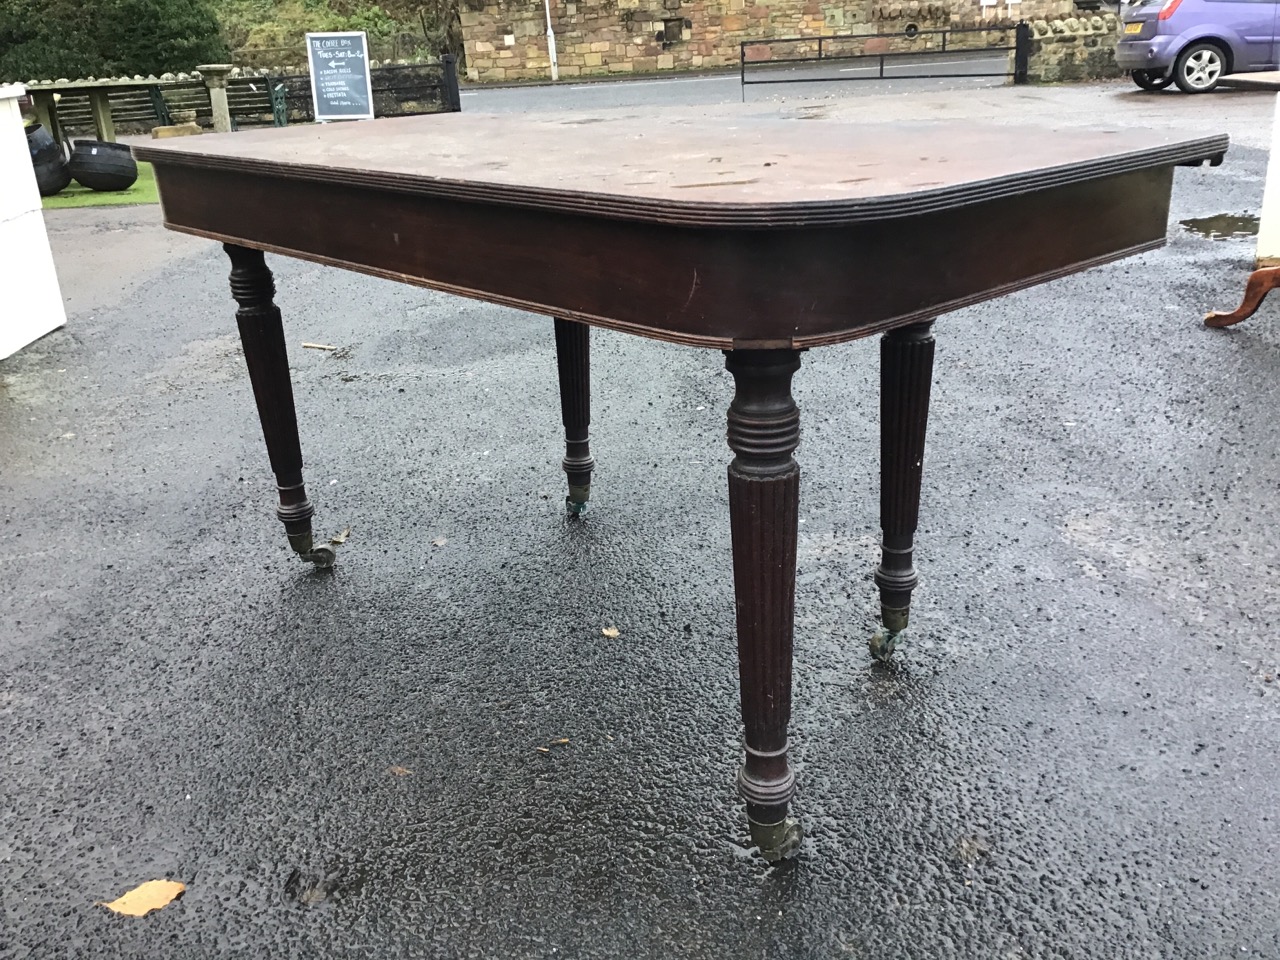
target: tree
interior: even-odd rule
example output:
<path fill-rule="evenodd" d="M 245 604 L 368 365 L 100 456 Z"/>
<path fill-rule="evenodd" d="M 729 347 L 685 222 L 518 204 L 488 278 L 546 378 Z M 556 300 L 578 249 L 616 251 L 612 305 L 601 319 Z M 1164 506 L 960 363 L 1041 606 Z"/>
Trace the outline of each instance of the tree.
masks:
<path fill-rule="evenodd" d="M 228 54 L 209 0 L 96 0 L 90 4 L 73 0 L 3 0 L 0 4 L 0 79 L 17 80 L 142 75 L 193 69 L 197 64 L 222 60 Z"/>
<path fill-rule="evenodd" d="M 73 78 L 82 73 L 99 75 L 105 72 L 105 62 L 93 37 L 93 29 L 81 5 L 73 0 L 50 0 L 46 4 L 34 0 L 9 0 L 0 4 L 0 80 L 23 81 L 33 79 Z"/>
<path fill-rule="evenodd" d="M 102 21 L 101 34 L 105 58 L 114 73 L 147 75 L 190 70 L 200 63 L 221 62 L 227 58 L 227 50 L 220 33 L 219 25 L 208 0 L 107 0 L 97 5 Z"/>

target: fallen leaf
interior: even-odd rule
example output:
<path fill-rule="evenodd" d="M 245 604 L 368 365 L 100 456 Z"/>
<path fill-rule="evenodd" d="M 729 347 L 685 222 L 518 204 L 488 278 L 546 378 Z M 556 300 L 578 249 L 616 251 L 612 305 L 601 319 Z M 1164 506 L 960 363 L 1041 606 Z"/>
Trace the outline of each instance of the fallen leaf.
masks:
<path fill-rule="evenodd" d="M 146 882 L 111 902 L 101 902 L 97 904 L 105 907 L 119 914 L 136 917 L 142 917 L 152 911 L 163 908 L 185 891 L 185 883 L 169 880 L 154 880 Z"/>
<path fill-rule="evenodd" d="M 611 639 L 620 637 L 620 631 L 615 627 L 606 627 L 601 630 L 602 635 Z"/>
<path fill-rule="evenodd" d="M 307 342 L 303 342 L 301 347 L 305 348 L 329 351 L 335 351 L 338 349 L 336 346 L 318 343 Z"/>
<path fill-rule="evenodd" d="M 541 746 L 534 748 L 540 752 L 546 753 L 550 752 L 549 748 Z"/>
<path fill-rule="evenodd" d="M 446 545 L 448 541 L 444 536 L 436 538 L 432 542 L 432 546 L 440 547 Z"/>
<path fill-rule="evenodd" d="M 615 738 L 611 735 L 606 735 L 607 740 L 613 742 Z"/>
<path fill-rule="evenodd" d="M 336 545 L 340 545 L 344 544 L 350 533 L 351 528 L 348 526 L 341 531 L 341 532 L 330 538 L 330 543 Z"/>
<path fill-rule="evenodd" d="M 412 776 L 412 771 L 404 767 L 394 765 L 388 768 L 388 772 L 399 777 L 408 776 Z"/>
<path fill-rule="evenodd" d="M 569 738 L 560 738 L 551 742 L 555 745 L 562 745 L 567 744 L 570 742 Z"/>

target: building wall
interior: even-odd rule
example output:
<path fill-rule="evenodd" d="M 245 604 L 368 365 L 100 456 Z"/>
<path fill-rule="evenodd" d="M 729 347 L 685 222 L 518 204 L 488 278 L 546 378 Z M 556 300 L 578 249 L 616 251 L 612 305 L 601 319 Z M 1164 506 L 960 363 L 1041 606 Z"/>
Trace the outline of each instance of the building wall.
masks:
<path fill-rule="evenodd" d="M 825 52 L 870 53 L 909 49 L 926 49 L 937 44 L 937 37 L 904 38 L 901 31 L 912 22 L 922 31 L 950 26 L 978 26 L 984 23 L 1070 16 L 1072 0 L 1027 0 L 986 3 L 964 0 L 952 4 L 929 2 L 823 2 L 819 0 L 549 0 L 561 78 L 727 67 L 739 64 L 741 41 L 792 37 L 853 36 L 859 39 L 826 43 Z M 550 78 L 544 0 L 464 0 L 461 16 L 469 80 L 509 81 Z M 812 54 L 809 45 L 775 44 L 747 49 L 748 56 L 759 60 Z M 979 46 L 989 43 L 981 33 L 964 39 Z"/>
<path fill-rule="evenodd" d="M 1120 77 L 1126 73 L 1116 63 L 1115 52 L 1122 24 L 1112 13 L 1101 15 L 1073 17 L 1048 21 L 1038 19 L 1031 22 L 1032 34 L 1028 55 L 1029 67 L 1028 74 L 1030 82 L 1065 82 Z"/>

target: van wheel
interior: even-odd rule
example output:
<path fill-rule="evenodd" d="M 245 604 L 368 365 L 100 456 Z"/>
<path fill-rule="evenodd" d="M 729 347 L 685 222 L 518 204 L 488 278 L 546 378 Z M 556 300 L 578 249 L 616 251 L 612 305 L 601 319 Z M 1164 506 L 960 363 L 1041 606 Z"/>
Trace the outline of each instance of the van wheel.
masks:
<path fill-rule="evenodd" d="M 1190 45 L 1178 57 L 1173 73 L 1174 79 L 1179 89 L 1186 93 L 1204 93 L 1215 89 L 1226 70 L 1225 56 L 1221 48 L 1212 43 L 1203 42 Z"/>
<path fill-rule="evenodd" d="M 1156 91 L 1164 89 L 1173 83 L 1173 76 L 1150 70 L 1132 70 L 1131 76 L 1136 85 L 1146 91 Z"/>

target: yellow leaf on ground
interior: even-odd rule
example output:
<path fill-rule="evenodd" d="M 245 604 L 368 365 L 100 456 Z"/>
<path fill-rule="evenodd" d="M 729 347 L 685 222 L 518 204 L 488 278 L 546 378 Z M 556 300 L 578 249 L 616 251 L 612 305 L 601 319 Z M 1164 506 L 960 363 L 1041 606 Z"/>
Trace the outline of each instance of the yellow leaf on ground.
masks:
<path fill-rule="evenodd" d="M 330 543 L 336 545 L 340 545 L 344 544 L 349 536 L 351 529 L 349 525 L 339 533 L 330 538 Z"/>
<path fill-rule="evenodd" d="M 397 776 L 412 776 L 412 771 L 401 766 L 390 766 L 388 772 Z"/>
<path fill-rule="evenodd" d="M 539 752 L 548 753 L 550 752 L 549 748 L 543 746 L 539 746 L 534 748 Z"/>
<path fill-rule="evenodd" d="M 185 883 L 169 880 L 152 880 L 144 883 L 112 902 L 100 902 L 99 904 L 119 914 L 136 917 L 142 917 L 152 911 L 163 908 L 185 891 Z"/>
<path fill-rule="evenodd" d="M 560 738 L 552 741 L 552 743 L 556 745 L 564 745 L 570 742 L 570 738 Z"/>
<path fill-rule="evenodd" d="M 606 627 L 601 630 L 602 635 L 611 639 L 620 637 L 620 631 L 615 627 Z"/>

